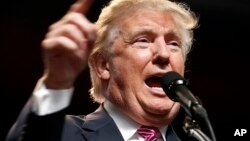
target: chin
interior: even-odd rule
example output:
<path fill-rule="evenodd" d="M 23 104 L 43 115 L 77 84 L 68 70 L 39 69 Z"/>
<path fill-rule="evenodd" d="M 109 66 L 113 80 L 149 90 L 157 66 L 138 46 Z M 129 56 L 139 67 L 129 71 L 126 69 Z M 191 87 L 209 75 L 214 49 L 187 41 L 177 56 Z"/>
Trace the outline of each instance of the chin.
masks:
<path fill-rule="evenodd" d="M 171 102 L 168 101 L 167 103 L 165 100 L 165 103 L 159 103 L 159 102 L 153 105 L 150 105 L 153 107 L 146 109 L 148 113 L 149 113 L 153 116 L 158 117 L 162 117 L 162 118 L 166 117 L 167 118 L 171 117 L 175 117 L 178 113 L 180 109 L 180 107 L 179 103 L 171 101 Z"/>
<path fill-rule="evenodd" d="M 157 109 L 153 112 L 150 113 L 151 119 L 152 121 L 150 122 L 155 122 L 153 123 L 160 127 L 161 126 L 168 124 L 170 124 L 173 120 L 178 114 L 180 109 L 180 107 L 179 103 L 174 102 L 174 104 L 170 107 L 172 108 L 161 109 Z"/>
<path fill-rule="evenodd" d="M 173 108 L 178 108 L 175 105 L 176 102 L 173 101 L 169 99 L 165 99 L 165 98 L 163 99 L 159 99 L 161 100 L 157 99 L 153 100 L 153 99 L 151 100 L 148 106 L 149 106 L 148 109 L 149 110 L 153 113 L 158 114 L 156 113 L 160 114 L 164 114 L 164 115 L 172 111 L 172 110 L 176 110 Z"/>

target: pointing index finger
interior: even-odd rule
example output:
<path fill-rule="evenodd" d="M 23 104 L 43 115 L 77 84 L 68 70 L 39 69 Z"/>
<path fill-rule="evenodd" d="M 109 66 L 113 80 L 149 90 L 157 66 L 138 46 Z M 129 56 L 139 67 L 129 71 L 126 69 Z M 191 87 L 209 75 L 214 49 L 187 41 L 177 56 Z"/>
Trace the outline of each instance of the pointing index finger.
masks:
<path fill-rule="evenodd" d="M 88 12 L 95 0 L 77 0 L 71 7 L 69 11 L 70 12 L 76 12 L 80 13 L 85 14 Z"/>

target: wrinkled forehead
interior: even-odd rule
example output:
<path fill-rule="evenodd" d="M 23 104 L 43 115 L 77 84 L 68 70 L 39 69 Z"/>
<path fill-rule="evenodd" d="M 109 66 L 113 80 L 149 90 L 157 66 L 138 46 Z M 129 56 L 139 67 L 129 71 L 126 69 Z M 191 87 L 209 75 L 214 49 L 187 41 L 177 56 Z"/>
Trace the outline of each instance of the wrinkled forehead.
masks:
<path fill-rule="evenodd" d="M 170 30 L 173 32 L 175 32 L 179 37 L 181 33 L 179 32 L 183 32 L 179 29 L 182 29 L 181 24 L 178 24 L 178 22 L 174 17 L 174 13 L 170 11 L 164 10 L 155 9 L 150 7 L 142 7 L 144 8 L 131 9 L 130 11 L 126 11 L 126 13 L 125 13 L 117 19 L 116 20 L 116 25 L 118 29 L 119 29 L 121 33 L 127 32 L 133 30 L 133 32 L 137 32 L 135 30 L 144 28 L 146 30 L 151 31 L 149 30 L 160 31 L 165 31 Z"/>
<path fill-rule="evenodd" d="M 172 16 L 171 12 L 159 11 L 154 11 L 146 9 L 140 9 L 134 11 L 132 15 L 126 16 L 120 20 L 119 21 L 119 27 L 120 33 L 121 33 L 126 36 L 130 36 L 132 33 L 132 36 L 137 35 L 141 33 L 147 33 L 160 34 L 165 35 L 169 33 L 173 34 L 177 37 L 181 38 L 179 29 L 175 22 L 173 17 Z"/>
<path fill-rule="evenodd" d="M 168 17 L 174 15 L 172 14 L 174 13 L 169 10 L 163 10 L 152 7 L 133 7 L 128 10 L 122 10 L 125 12 L 122 12 L 117 16 L 115 21 L 121 24 L 125 22 L 132 21 L 138 19 L 142 19 L 149 14 L 153 13 L 155 15 L 151 15 L 152 17 L 152 21 L 153 19 L 153 18 L 159 15 L 163 15 L 168 16 Z"/>
<path fill-rule="evenodd" d="M 137 9 L 133 11 L 120 17 L 121 18 L 117 20 L 118 23 L 121 27 L 125 25 L 130 23 L 135 24 L 135 23 L 141 25 L 147 25 L 151 22 L 158 23 L 156 24 L 163 25 L 170 24 L 175 24 L 173 17 L 171 12 L 161 11 L 156 10 L 156 11 L 145 9 Z"/>

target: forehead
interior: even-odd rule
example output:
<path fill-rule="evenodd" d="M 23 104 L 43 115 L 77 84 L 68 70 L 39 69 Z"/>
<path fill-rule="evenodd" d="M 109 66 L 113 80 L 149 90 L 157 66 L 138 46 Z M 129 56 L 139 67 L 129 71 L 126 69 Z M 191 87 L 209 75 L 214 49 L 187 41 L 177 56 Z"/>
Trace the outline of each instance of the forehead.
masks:
<path fill-rule="evenodd" d="M 161 11 L 154 10 L 156 11 L 145 9 L 138 9 L 140 10 L 136 10 L 133 12 L 129 12 L 133 14 L 128 14 L 128 15 L 123 17 L 119 22 L 120 28 L 122 32 L 127 32 L 131 31 L 135 32 L 138 30 L 142 30 L 142 29 L 150 31 L 151 30 L 156 31 L 154 32 L 160 31 L 173 30 L 173 32 L 176 28 L 176 26 L 173 18 L 171 12 Z"/>

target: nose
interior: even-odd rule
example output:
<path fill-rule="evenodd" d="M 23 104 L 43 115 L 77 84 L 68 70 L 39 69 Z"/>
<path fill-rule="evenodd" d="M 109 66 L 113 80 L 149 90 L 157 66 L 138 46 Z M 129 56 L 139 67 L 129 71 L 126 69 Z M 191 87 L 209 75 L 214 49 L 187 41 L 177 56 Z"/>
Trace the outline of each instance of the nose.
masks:
<path fill-rule="evenodd" d="M 154 64 L 158 65 L 161 69 L 162 68 L 166 67 L 169 63 L 170 52 L 168 48 L 164 39 L 162 40 L 161 40 L 155 43 L 154 49 L 153 64 Z"/>

